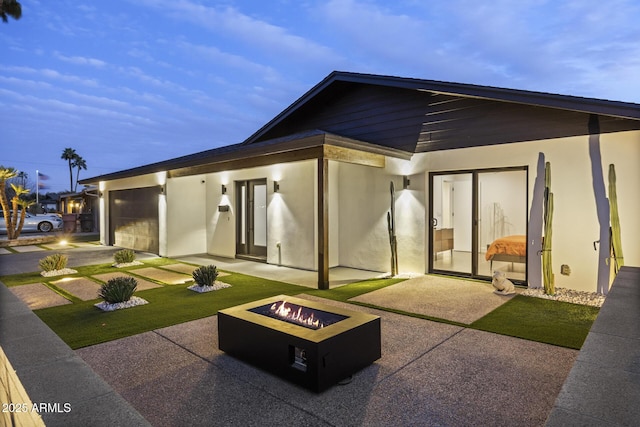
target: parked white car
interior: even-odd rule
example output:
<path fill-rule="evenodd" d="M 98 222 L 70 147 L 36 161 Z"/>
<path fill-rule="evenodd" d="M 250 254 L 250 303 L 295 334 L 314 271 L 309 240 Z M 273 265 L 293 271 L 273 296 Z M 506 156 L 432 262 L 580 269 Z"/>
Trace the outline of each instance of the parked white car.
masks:
<path fill-rule="evenodd" d="M 25 217 L 24 223 L 22 231 L 29 231 L 48 232 L 56 230 L 61 230 L 63 227 L 63 221 L 61 215 L 57 214 L 39 214 L 35 215 L 27 213 Z M 6 225 L 3 211 L 0 211 L 0 233 L 7 233 Z"/>

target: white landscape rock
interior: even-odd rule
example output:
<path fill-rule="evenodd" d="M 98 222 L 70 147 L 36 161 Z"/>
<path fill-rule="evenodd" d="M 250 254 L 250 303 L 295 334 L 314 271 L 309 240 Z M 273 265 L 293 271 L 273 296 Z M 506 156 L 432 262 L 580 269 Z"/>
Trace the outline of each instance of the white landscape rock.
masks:
<path fill-rule="evenodd" d="M 555 288 L 555 295 L 546 295 L 543 288 L 536 289 L 530 288 L 520 293 L 521 295 L 546 299 L 566 302 L 597 307 L 601 307 L 606 298 L 605 296 L 600 294 L 563 288 Z"/>
<path fill-rule="evenodd" d="M 129 300 L 124 302 L 111 304 L 105 301 L 98 303 L 94 304 L 94 306 L 104 311 L 114 311 L 120 309 L 124 309 L 146 304 L 149 302 L 137 296 L 132 296 Z"/>
<path fill-rule="evenodd" d="M 134 262 L 124 263 L 115 263 L 111 265 L 114 267 L 119 268 L 123 268 L 133 266 L 143 265 L 143 263 L 138 261 L 132 261 Z"/>
<path fill-rule="evenodd" d="M 76 274 L 77 272 L 76 270 L 68 268 L 66 268 L 59 270 L 43 271 L 39 274 L 44 277 L 52 277 L 56 276 L 65 275 Z"/>
<path fill-rule="evenodd" d="M 200 286 L 197 284 L 192 285 L 187 288 L 188 289 L 197 292 L 201 293 L 214 291 L 226 288 L 231 287 L 231 285 L 223 282 L 217 281 L 216 280 L 213 286 Z"/>

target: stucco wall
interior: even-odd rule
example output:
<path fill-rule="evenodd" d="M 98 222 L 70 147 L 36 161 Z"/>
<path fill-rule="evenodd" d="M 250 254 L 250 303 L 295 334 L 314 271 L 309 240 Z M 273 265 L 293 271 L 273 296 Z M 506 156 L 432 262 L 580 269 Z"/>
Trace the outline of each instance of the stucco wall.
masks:
<path fill-rule="evenodd" d="M 557 286 L 595 292 L 600 253 L 593 250 L 593 242 L 600 238 L 594 182 L 603 182 L 606 190 L 608 165 L 615 163 L 625 265 L 640 265 L 640 246 L 636 238 L 640 233 L 640 199 L 637 195 L 640 187 L 640 131 L 601 135 L 591 147 L 587 136 L 416 154 L 409 162 L 388 158 L 386 167 L 382 169 L 330 161 L 329 170 L 330 195 L 329 204 L 330 264 L 388 272 L 390 255 L 386 216 L 390 206 L 389 183 L 392 179 L 396 187 L 396 216 L 400 271 L 426 272 L 428 249 L 428 173 L 434 171 L 451 171 L 521 166 L 528 166 L 528 199 L 531 212 L 539 156 L 550 162 L 552 171 L 552 189 L 555 199 L 553 238 L 553 266 Z M 166 207 L 159 202 L 161 255 L 175 256 L 200 252 L 229 257 L 235 257 L 236 222 L 234 181 L 267 178 L 267 259 L 269 263 L 308 269 L 317 269 L 317 161 L 304 161 L 271 166 L 172 179 L 167 184 Z M 101 239 L 107 245 L 108 191 L 166 184 L 165 174 L 159 173 L 135 178 L 102 183 Z M 402 190 L 402 175 L 410 176 L 410 189 Z M 564 263 L 571 268 L 571 275 L 560 275 L 560 267 Z M 230 205 L 229 212 L 218 212 L 218 205 Z M 274 179 L 280 183 L 280 192 L 273 192 Z M 227 195 L 221 193 L 221 184 L 227 185 Z M 529 277 L 539 276 L 539 271 L 529 271 Z M 599 163 L 593 168 L 594 155 Z"/>
<path fill-rule="evenodd" d="M 340 191 L 339 196 L 339 218 L 340 224 L 339 251 L 340 265 L 350 267 L 385 272 L 390 271 L 390 250 L 387 220 L 387 213 L 390 209 L 390 181 L 394 182 L 396 194 L 396 233 L 398 245 L 398 265 L 400 272 L 425 272 L 425 233 L 424 174 L 410 174 L 411 186 L 404 191 L 402 187 L 402 175 L 404 170 L 408 170 L 406 162 L 389 159 L 384 169 L 348 164 L 341 164 L 339 174 Z"/>
<path fill-rule="evenodd" d="M 593 250 L 593 242 L 599 239 L 599 230 L 588 136 L 519 143 L 482 148 L 472 148 L 414 155 L 412 162 L 416 168 L 428 171 L 443 171 L 529 165 L 529 203 L 531 207 L 536 169 L 539 153 L 543 153 L 545 160 L 551 163 L 552 177 L 551 189 L 555 200 L 553 227 L 553 268 L 555 275 L 556 286 L 588 291 L 597 291 L 596 282 L 598 267 L 598 252 Z M 622 238 L 626 265 L 640 265 L 640 249 L 636 237 L 640 232 L 640 200 L 637 196 L 640 185 L 640 169 L 637 164 L 640 157 L 640 132 L 625 132 L 600 136 L 599 150 L 602 156 L 600 169 L 606 187 L 608 164 L 614 163 L 616 168 L 621 227 L 624 234 Z M 571 275 L 560 275 L 560 267 L 563 263 L 571 267 Z"/>
<path fill-rule="evenodd" d="M 206 229 L 205 225 L 206 209 L 206 182 L 203 174 L 194 176 L 182 177 L 168 179 L 166 186 L 166 256 L 173 257 L 191 254 L 206 253 Z"/>
<path fill-rule="evenodd" d="M 234 258 L 236 251 L 235 247 L 236 237 L 235 181 L 267 178 L 267 262 L 307 269 L 315 269 L 315 161 L 305 161 L 255 168 L 211 174 L 206 175 L 207 201 L 205 220 L 206 224 L 206 250 L 209 254 Z M 225 203 L 230 206 L 229 212 L 219 212 L 217 206 Z M 273 181 L 279 181 L 280 191 L 274 194 Z M 227 195 L 221 195 L 221 184 L 227 185 Z"/>

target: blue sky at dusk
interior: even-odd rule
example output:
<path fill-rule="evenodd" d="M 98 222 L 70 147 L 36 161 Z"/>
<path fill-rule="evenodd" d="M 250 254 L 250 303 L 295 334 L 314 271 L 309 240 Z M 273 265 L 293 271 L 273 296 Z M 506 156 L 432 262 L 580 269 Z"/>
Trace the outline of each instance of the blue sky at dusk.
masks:
<path fill-rule="evenodd" d="M 26 171 L 33 180 L 37 169 L 50 176 L 50 192 L 69 189 L 68 168 L 60 156 L 65 147 L 72 147 L 86 160 L 89 170 L 81 172 L 80 178 L 99 175 L 221 146 L 241 142 L 334 70 L 381 74 L 504 87 L 640 103 L 640 2 L 633 0 L 592 1 L 496 0 L 489 2 L 474 0 L 334 0 L 214 1 L 180 0 L 45 1 L 21 0 L 23 17 L 0 25 L 0 164 Z"/>

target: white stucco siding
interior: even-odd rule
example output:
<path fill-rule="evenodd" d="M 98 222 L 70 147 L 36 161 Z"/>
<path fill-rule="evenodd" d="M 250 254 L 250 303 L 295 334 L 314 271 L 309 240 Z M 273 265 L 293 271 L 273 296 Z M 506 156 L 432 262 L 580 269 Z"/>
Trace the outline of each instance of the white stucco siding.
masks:
<path fill-rule="evenodd" d="M 167 179 L 166 190 L 166 198 L 167 202 L 166 213 L 166 231 L 167 235 L 166 256 L 173 257 L 206 252 L 206 229 L 205 225 L 206 209 L 206 182 L 203 175 L 192 176 Z"/>
<path fill-rule="evenodd" d="M 228 257 L 236 257 L 236 206 L 235 181 L 267 178 L 267 263 L 278 264 L 306 269 L 315 269 L 315 189 L 315 161 L 304 161 L 276 165 L 210 174 L 206 176 L 207 187 L 205 216 L 206 230 L 206 252 L 213 255 Z M 229 212 L 218 212 L 218 205 L 229 205 Z M 273 186 L 273 181 L 278 181 L 281 189 L 275 194 Z M 227 194 L 222 196 L 221 189 L 223 183 L 227 189 Z"/>
<path fill-rule="evenodd" d="M 316 252 L 316 231 L 315 222 L 317 205 L 315 196 L 316 178 L 315 161 L 305 161 L 277 165 L 273 166 L 273 174 L 278 177 L 280 189 L 277 193 L 272 193 L 273 187 L 268 185 L 268 200 L 267 239 L 268 243 L 267 252 L 267 263 L 278 264 L 312 270 L 316 268 L 317 261 Z M 280 243 L 280 252 L 278 252 L 277 243 Z"/>
<path fill-rule="evenodd" d="M 350 267 L 385 272 L 390 271 L 390 248 L 387 221 L 387 213 L 390 209 L 390 181 L 394 182 L 396 194 L 396 234 L 398 245 L 398 263 L 400 272 L 425 272 L 424 215 L 424 180 L 421 174 L 412 176 L 411 187 L 406 190 L 402 190 L 402 176 L 395 173 L 401 171 L 396 168 L 397 164 L 391 161 L 385 169 L 347 164 L 340 164 L 339 183 L 340 181 L 339 208 L 340 234 L 339 241 L 340 265 Z"/>
<path fill-rule="evenodd" d="M 235 255 L 236 236 L 235 231 L 235 206 L 233 202 L 235 194 L 235 188 L 228 172 L 209 174 L 205 176 L 206 193 L 204 198 L 206 203 L 204 208 L 205 216 L 206 242 L 206 252 L 212 255 L 233 258 Z M 219 211 L 219 206 L 228 206 L 229 211 L 223 212 Z M 226 194 L 222 194 L 222 185 L 226 186 Z"/>
<path fill-rule="evenodd" d="M 640 132 L 628 132 L 616 134 L 603 135 L 601 141 L 603 164 L 603 172 L 606 186 L 608 182 L 608 174 L 609 164 L 614 164 L 617 177 L 617 183 L 616 187 L 618 199 L 618 204 L 622 236 L 622 242 L 625 265 L 640 266 Z"/>
<path fill-rule="evenodd" d="M 553 266 L 556 286 L 594 292 L 597 288 L 597 278 L 598 252 L 594 251 L 593 242 L 599 239 L 599 230 L 588 136 L 509 144 L 490 147 L 479 147 L 415 155 L 411 162 L 429 171 L 448 171 L 529 165 L 529 210 L 531 206 L 539 152 L 543 153 L 545 160 L 551 163 L 551 190 L 554 194 L 553 239 Z M 615 163 L 618 176 L 617 184 L 625 260 L 626 265 L 640 265 L 640 249 L 636 237 L 640 231 L 640 203 L 637 194 L 640 187 L 640 169 L 637 164 L 640 159 L 640 132 L 625 132 L 600 136 L 601 168 L 606 188 L 608 164 Z M 564 263 L 571 268 L 571 275 L 560 275 L 560 267 Z"/>

